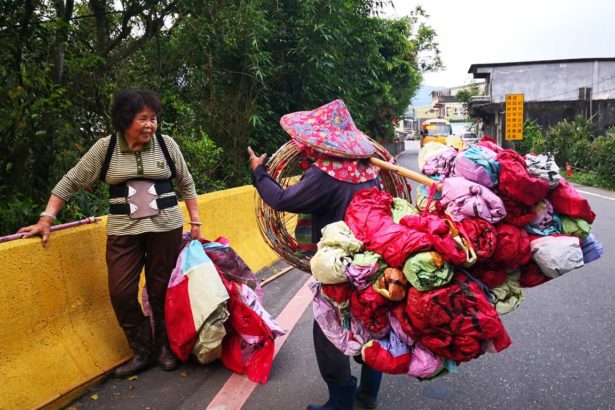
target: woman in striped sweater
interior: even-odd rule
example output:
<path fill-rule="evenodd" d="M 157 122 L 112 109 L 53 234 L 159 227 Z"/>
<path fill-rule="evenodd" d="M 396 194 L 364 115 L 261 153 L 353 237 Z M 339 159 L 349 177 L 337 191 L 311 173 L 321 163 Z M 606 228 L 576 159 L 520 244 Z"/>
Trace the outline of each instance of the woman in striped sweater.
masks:
<path fill-rule="evenodd" d="M 156 359 L 161 368 L 172 371 L 179 364 L 169 348 L 164 321 L 164 302 L 168 281 L 180 250 L 183 220 L 174 190 L 174 182 L 178 187 L 189 213 L 192 239 L 200 238 L 200 225 L 196 192 L 193 180 L 178 146 L 171 137 L 157 133 L 161 102 L 154 91 L 134 89 L 119 92 L 116 96 L 112 108 L 112 122 L 116 133 L 98 140 L 82 158 L 54 187 L 45 210 L 36 224 L 19 229 L 31 236 L 38 235 L 42 237 L 42 244 L 46 247 L 50 234 L 50 226 L 67 200 L 79 190 L 89 187 L 98 179 L 109 184 L 110 212 L 107 222 L 107 236 L 106 257 L 110 297 L 117 318 L 135 354 L 129 362 L 115 370 L 114 376 L 126 378 L 146 368 Z M 138 300 L 139 274 L 144 267 L 148 295 L 154 318 L 154 336 L 148 319 L 143 313 Z"/>

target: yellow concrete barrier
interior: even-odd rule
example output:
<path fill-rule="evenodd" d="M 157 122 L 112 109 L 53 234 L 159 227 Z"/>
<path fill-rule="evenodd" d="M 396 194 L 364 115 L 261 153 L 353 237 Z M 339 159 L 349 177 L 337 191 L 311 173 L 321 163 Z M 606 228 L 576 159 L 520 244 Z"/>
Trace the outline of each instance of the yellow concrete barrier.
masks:
<path fill-rule="evenodd" d="M 130 356 L 131 352 L 117 323 L 109 300 L 105 260 L 106 222 L 105 216 L 100 223 L 54 232 L 47 248 L 42 248 L 39 238 L 17 240 L 0 244 L 0 267 L 2 282 L 0 290 L 0 409 L 24 409 L 42 407 L 56 408 L 69 401 L 68 393 L 86 385 Z M 229 239 L 231 245 L 255 272 L 275 262 L 277 257 L 259 236 L 254 207 L 254 189 L 251 185 L 199 196 L 199 205 L 203 236 L 212 240 L 222 235 Z"/>

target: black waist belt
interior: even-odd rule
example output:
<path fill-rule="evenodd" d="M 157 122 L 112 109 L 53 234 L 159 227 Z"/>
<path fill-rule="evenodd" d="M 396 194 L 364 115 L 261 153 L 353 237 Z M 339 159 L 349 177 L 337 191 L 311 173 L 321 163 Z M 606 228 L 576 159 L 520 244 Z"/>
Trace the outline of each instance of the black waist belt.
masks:
<path fill-rule="evenodd" d="M 125 182 L 120 184 L 112 185 L 109 186 L 109 198 L 126 198 L 128 195 L 128 187 Z M 156 191 L 157 195 L 162 195 L 174 191 L 173 183 L 169 180 L 161 180 L 159 181 L 155 181 L 154 184 Z"/>
<path fill-rule="evenodd" d="M 168 196 L 170 197 L 160 198 L 156 199 L 157 205 L 159 210 L 165 209 L 174 206 L 178 205 L 177 196 Z M 130 215 L 130 208 L 129 204 L 110 204 L 109 209 L 110 214 L 115 215 Z"/>

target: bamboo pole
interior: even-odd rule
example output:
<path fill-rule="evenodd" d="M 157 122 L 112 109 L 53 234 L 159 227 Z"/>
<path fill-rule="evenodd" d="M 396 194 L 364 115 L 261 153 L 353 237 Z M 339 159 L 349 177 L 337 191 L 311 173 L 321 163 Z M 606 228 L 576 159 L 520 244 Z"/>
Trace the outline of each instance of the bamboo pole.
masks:
<path fill-rule="evenodd" d="M 372 157 L 370 159 L 370 163 L 381 168 L 395 173 L 399 175 L 413 180 L 427 186 L 431 186 L 437 183 L 430 178 L 424 175 L 406 168 Z M 442 189 L 441 188 L 440 184 L 438 184 L 438 190 Z"/>

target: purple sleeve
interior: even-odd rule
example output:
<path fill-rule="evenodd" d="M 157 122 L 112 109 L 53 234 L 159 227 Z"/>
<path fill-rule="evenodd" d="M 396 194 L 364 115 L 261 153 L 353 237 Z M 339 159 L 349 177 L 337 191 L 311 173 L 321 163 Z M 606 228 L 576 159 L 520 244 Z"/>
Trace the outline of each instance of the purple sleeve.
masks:
<path fill-rule="evenodd" d="M 301 180 L 286 189 L 282 189 L 265 170 L 263 166 L 259 166 L 254 172 L 254 183 L 263 201 L 276 210 L 297 213 L 315 213 L 321 208 L 327 204 L 331 188 L 329 180 L 323 172 L 312 166 L 306 170 Z"/>

